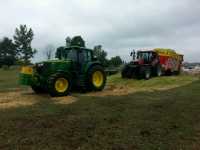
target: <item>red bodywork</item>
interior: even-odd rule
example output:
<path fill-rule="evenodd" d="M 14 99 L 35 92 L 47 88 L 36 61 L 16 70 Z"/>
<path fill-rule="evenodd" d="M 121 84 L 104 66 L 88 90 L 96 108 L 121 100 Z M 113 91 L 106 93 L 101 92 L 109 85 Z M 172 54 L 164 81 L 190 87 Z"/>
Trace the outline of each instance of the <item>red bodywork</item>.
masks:
<path fill-rule="evenodd" d="M 177 55 L 179 54 L 175 55 L 170 55 L 172 56 L 168 55 L 162 55 L 158 54 L 160 63 L 162 67 L 162 68 L 164 71 L 168 71 L 168 70 L 173 72 L 174 71 L 179 71 L 182 65 L 183 59 L 183 55 Z"/>

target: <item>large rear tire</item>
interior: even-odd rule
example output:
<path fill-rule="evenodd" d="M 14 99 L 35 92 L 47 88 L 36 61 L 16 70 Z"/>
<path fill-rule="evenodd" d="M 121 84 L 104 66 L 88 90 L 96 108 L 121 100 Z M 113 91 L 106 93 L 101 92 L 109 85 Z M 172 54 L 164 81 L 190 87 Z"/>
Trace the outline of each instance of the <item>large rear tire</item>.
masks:
<path fill-rule="evenodd" d="M 99 65 L 96 65 L 89 69 L 87 76 L 88 76 L 88 90 L 99 91 L 103 90 L 105 86 L 106 82 L 106 75 L 103 67 Z"/>
<path fill-rule="evenodd" d="M 124 66 L 121 72 L 121 77 L 123 78 L 127 78 L 128 76 L 127 75 L 129 67 L 127 65 L 125 66 Z"/>
<path fill-rule="evenodd" d="M 70 79 L 67 75 L 63 74 L 59 74 L 61 73 L 53 75 L 49 78 L 48 89 L 49 94 L 53 97 L 56 97 L 67 96 L 69 93 L 71 89 L 71 81 Z"/>
<path fill-rule="evenodd" d="M 156 76 L 160 77 L 161 75 L 162 77 L 162 69 L 160 65 L 159 64 L 156 68 Z"/>

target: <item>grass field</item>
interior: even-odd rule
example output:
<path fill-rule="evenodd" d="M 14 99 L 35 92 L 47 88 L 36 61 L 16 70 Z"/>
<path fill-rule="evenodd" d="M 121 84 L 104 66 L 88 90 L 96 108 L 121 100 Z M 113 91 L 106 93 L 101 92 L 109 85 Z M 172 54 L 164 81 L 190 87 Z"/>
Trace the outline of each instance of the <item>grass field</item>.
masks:
<path fill-rule="evenodd" d="M 18 76 L 18 69 L 8 70 L 6 70 L 0 69 L 0 91 L 12 90 L 10 89 L 15 88 L 19 87 L 18 86 L 18 80 L 17 82 Z"/>
<path fill-rule="evenodd" d="M 200 81 L 198 77 L 181 75 L 183 76 L 154 78 L 148 81 L 140 80 L 122 80 L 119 75 L 115 75 L 108 78 L 108 85 L 103 92 L 82 94 L 78 93 L 73 93 L 68 97 L 51 99 L 48 95 L 35 95 L 29 90 L 21 89 L 22 91 L 14 89 L 20 88 L 17 84 L 17 78 L 16 71 L 4 71 L 0 70 L 0 105 L 0 149 L 53 149 L 92 150 L 97 149 L 102 150 L 106 149 L 117 150 L 172 150 L 200 150 Z M 16 102 L 8 107 L 1 107 L 6 106 L 11 102 Z M 23 105 L 17 105 L 23 100 Z M 62 103 L 64 101 L 67 103 Z"/>

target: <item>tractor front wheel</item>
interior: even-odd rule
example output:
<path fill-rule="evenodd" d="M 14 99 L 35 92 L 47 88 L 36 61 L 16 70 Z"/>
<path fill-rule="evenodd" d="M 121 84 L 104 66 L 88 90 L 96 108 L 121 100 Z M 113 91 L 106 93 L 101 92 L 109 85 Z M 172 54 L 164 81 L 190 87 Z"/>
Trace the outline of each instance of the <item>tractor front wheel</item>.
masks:
<path fill-rule="evenodd" d="M 96 65 L 98 66 L 93 66 L 88 72 L 88 88 L 89 90 L 100 91 L 104 89 L 106 81 L 106 75 L 102 66 Z"/>
<path fill-rule="evenodd" d="M 49 78 L 48 89 L 49 94 L 53 97 L 58 96 L 58 97 L 63 96 L 64 96 L 68 95 L 71 88 L 71 83 L 70 79 L 67 75 L 63 74 L 57 74 L 53 75 Z"/>
<path fill-rule="evenodd" d="M 45 90 L 41 87 L 36 85 L 32 85 L 31 87 L 33 91 L 37 94 L 40 94 L 45 92 Z"/>
<path fill-rule="evenodd" d="M 138 75 L 139 79 L 144 79 L 149 80 L 151 77 L 152 73 L 151 72 L 151 68 L 148 66 L 144 66 L 140 68 L 139 77 Z"/>

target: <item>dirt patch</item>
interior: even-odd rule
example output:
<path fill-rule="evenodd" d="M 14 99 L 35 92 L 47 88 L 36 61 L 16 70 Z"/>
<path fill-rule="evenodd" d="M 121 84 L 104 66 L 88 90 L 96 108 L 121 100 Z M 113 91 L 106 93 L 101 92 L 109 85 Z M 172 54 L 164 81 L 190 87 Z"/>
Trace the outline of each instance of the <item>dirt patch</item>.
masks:
<path fill-rule="evenodd" d="M 36 94 L 30 89 L 26 90 L 22 89 L 15 89 L 9 92 L 0 92 L 0 109 L 4 109 L 14 107 L 26 106 L 30 106 L 40 102 L 43 100 L 50 101 L 52 104 L 52 102 L 56 104 L 64 104 L 62 105 L 70 104 L 77 101 L 79 99 L 78 98 L 73 96 L 57 97 L 53 98 L 51 97 L 47 94 L 41 94 L 43 95 Z M 191 81 L 188 81 L 183 84 L 179 85 L 171 85 L 160 87 L 134 87 L 133 85 L 133 87 L 126 85 L 119 85 L 110 83 L 106 86 L 104 90 L 99 92 L 91 92 L 84 95 L 86 96 L 102 97 L 107 96 L 122 96 L 138 92 L 148 91 L 149 92 L 157 90 L 160 91 L 168 90 L 174 88 L 175 88 L 191 83 Z"/>
<path fill-rule="evenodd" d="M 103 91 L 97 92 L 92 92 L 85 95 L 90 96 L 101 96 L 99 97 L 108 96 L 120 96 L 127 95 L 131 93 L 138 91 L 133 88 L 125 85 L 119 85 L 121 86 L 112 84 L 107 86 L 106 87 Z"/>
<path fill-rule="evenodd" d="M 76 101 L 78 99 L 72 96 L 61 97 L 57 97 L 53 98 L 51 97 L 47 94 L 41 94 L 43 95 L 36 94 L 30 89 L 26 90 L 22 90 L 16 89 L 15 91 L 7 92 L 0 92 L 0 109 L 14 108 L 19 107 L 26 106 L 30 106 L 42 101 L 43 100 L 48 100 L 52 102 L 52 101 L 56 104 L 70 104 Z"/>
<path fill-rule="evenodd" d="M 53 102 L 56 104 L 70 104 L 78 100 L 76 99 L 78 98 L 76 98 L 72 96 L 66 96 L 64 97 L 60 97 L 50 98 L 55 101 Z"/>
<path fill-rule="evenodd" d="M 110 96 L 122 96 L 130 94 L 137 92 L 141 92 L 145 91 L 147 92 L 151 92 L 156 90 L 157 91 L 163 91 L 175 88 L 186 85 L 192 82 L 186 82 L 186 83 L 178 85 L 170 85 L 162 87 L 131 87 L 127 85 L 117 85 L 111 84 L 106 86 L 106 87 L 103 91 L 97 92 L 92 92 L 85 95 L 88 96 L 95 96 L 99 97 Z"/>
<path fill-rule="evenodd" d="M 37 103 L 37 96 L 32 96 L 28 95 L 30 96 L 24 94 L 24 93 L 18 91 L 15 91 L 11 92 L 6 92 L 0 93 L 0 109 L 2 108 L 4 109 L 13 107 L 28 106 L 32 105 L 36 103 Z"/>

